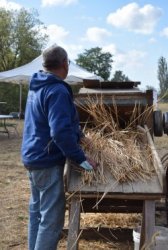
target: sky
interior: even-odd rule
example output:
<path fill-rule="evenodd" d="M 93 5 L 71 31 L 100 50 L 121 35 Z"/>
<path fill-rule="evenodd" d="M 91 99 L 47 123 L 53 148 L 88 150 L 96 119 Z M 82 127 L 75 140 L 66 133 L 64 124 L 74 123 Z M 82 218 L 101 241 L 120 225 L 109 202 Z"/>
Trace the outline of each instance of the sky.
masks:
<path fill-rule="evenodd" d="M 63 47 L 67 50 L 70 59 L 74 61 L 82 53 L 87 49 L 98 47 L 102 48 L 102 52 L 110 52 L 113 56 L 112 71 L 111 78 L 116 70 L 120 70 L 133 81 L 141 81 L 140 89 L 144 89 L 149 86 L 159 89 L 159 84 L 157 76 L 158 68 L 158 59 L 162 56 L 168 60 L 168 18 L 165 13 L 168 13 L 168 2 L 165 0 L 143 0 L 139 1 L 115 0 L 28 0 L 16 0 L 12 1 L 4 0 L 0 0 L 0 7 L 8 9 L 18 9 L 22 7 L 26 9 L 36 9 L 39 14 L 39 18 L 47 28 L 46 32 L 49 36 L 49 40 L 47 47 L 55 43 Z"/>

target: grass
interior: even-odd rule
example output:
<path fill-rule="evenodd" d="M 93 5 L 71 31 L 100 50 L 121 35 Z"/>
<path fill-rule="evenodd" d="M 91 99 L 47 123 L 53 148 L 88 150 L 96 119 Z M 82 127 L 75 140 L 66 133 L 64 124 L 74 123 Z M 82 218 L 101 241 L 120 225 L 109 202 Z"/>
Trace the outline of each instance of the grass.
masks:
<path fill-rule="evenodd" d="M 19 137 L 14 134 L 8 139 L 7 135 L 0 134 L 0 205 L 0 250 L 27 250 L 27 234 L 28 212 L 29 188 L 29 184 L 26 171 L 22 165 L 20 157 L 21 135 L 22 133 L 23 121 L 18 121 L 18 129 L 20 133 Z M 113 214 L 105 216 L 104 214 L 88 215 L 82 215 L 81 224 L 85 226 L 108 224 L 111 227 L 120 226 L 133 227 L 137 225 L 140 221 L 141 217 L 135 214 L 133 215 Z M 79 246 L 79 250 L 85 250 L 89 248 L 98 250 L 103 249 L 133 249 L 132 245 L 128 243 L 124 245 L 117 245 L 114 247 L 107 242 L 95 241 L 87 241 L 81 240 Z M 166 134 L 163 137 L 155 138 L 155 145 L 160 155 L 163 155 L 167 150 L 168 138 Z M 60 243 L 59 250 L 63 250 L 66 249 L 66 239 L 62 239 Z M 159 107 L 164 111 L 168 111 L 168 104 L 159 104 Z"/>
<path fill-rule="evenodd" d="M 8 139 L 7 135 L 0 135 L 0 160 L 1 158 L 0 165 L 0 201 L 1 205 L 0 214 L 0 250 L 11 249 L 26 249 L 26 247 L 24 248 L 27 232 L 27 204 L 29 193 L 28 181 L 26 176 L 26 172 L 22 166 L 20 158 L 20 152 L 21 138 L 15 135 L 11 135 L 11 138 Z M 20 132 L 22 127 L 22 122 L 19 121 Z"/>

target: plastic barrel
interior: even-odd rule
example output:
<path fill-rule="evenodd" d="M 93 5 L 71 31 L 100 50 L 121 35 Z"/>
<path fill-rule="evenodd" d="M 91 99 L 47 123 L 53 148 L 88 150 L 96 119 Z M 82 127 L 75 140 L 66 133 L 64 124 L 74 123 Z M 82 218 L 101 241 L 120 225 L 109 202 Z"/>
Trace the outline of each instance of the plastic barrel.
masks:
<path fill-rule="evenodd" d="M 155 232 L 159 232 L 157 233 L 160 235 L 156 236 L 154 243 L 153 241 L 153 249 L 158 250 L 168 250 L 168 228 L 159 226 L 156 226 L 155 228 Z M 141 227 L 137 227 L 137 228 L 133 230 L 133 236 L 134 246 L 134 250 L 139 250 L 140 240 L 140 235 Z"/>

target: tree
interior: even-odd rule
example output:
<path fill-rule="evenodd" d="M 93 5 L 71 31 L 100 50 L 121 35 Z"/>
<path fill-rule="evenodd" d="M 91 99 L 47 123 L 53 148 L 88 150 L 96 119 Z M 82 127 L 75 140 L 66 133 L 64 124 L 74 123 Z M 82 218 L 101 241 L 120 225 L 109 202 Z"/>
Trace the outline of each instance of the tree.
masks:
<path fill-rule="evenodd" d="M 41 50 L 45 45 L 47 41 L 47 36 L 41 34 L 39 30 L 39 26 L 43 26 L 42 22 L 38 18 L 38 13 L 34 10 L 28 11 L 23 8 L 19 11 L 13 10 L 9 11 L 2 8 L 0 8 L 0 56 L 1 60 L 0 61 L 0 71 L 3 71 L 20 66 L 29 62 L 41 54 Z"/>
<path fill-rule="evenodd" d="M 20 90 L 18 84 L 13 84 L 11 83 L 9 84 L 5 82 L 0 82 L 0 100 L 7 103 L 7 105 L 5 104 L 6 105 L 1 104 L 0 109 L 1 107 L 1 114 L 8 114 L 11 112 L 17 112 L 19 111 L 20 99 L 19 100 L 20 94 Z M 28 84 L 23 84 L 22 87 L 22 108 L 24 112 L 25 110 L 26 102 L 27 98 L 28 88 Z"/>
<path fill-rule="evenodd" d="M 162 95 L 166 94 L 165 93 L 168 89 L 168 69 L 166 59 L 164 57 L 160 57 L 158 63 L 158 77 L 160 88 L 160 94 Z"/>
<path fill-rule="evenodd" d="M 115 71 L 114 76 L 113 75 L 112 81 L 119 82 L 131 81 L 130 80 L 125 74 L 124 75 L 122 71 L 118 70 L 119 71 Z"/>
<path fill-rule="evenodd" d="M 146 90 L 152 90 L 157 91 L 155 87 L 148 85 L 146 85 Z"/>
<path fill-rule="evenodd" d="M 87 48 L 84 53 L 78 55 L 78 58 L 75 60 L 78 65 L 81 66 L 90 72 L 94 73 L 99 76 L 101 76 L 104 80 L 108 80 L 108 79 L 110 76 L 111 71 L 112 67 L 112 62 L 113 62 L 111 53 L 106 52 L 108 53 L 103 53 L 101 48 L 97 47 L 93 48 L 87 50 Z"/>

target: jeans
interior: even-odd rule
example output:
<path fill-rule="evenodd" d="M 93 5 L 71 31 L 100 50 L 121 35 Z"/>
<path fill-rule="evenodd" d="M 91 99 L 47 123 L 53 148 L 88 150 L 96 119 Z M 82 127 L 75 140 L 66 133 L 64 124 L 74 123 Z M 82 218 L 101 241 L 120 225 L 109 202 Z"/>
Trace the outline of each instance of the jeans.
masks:
<path fill-rule="evenodd" d="M 28 250 L 56 250 L 57 246 L 64 223 L 65 209 L 65 198 L 63 178 L 63 166 L 56 166 L 51 168 L 39 170 L 34 170 L 28 171 L 30 182 L 31 190 L 31 194 L 29 206 L 29 216 L 28 239 Z"/>

